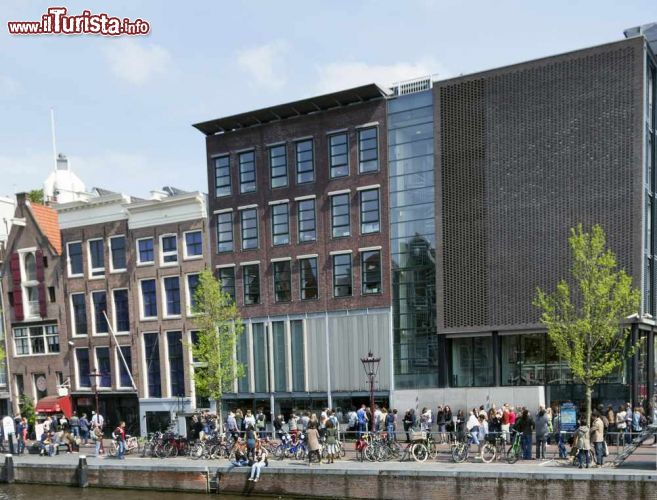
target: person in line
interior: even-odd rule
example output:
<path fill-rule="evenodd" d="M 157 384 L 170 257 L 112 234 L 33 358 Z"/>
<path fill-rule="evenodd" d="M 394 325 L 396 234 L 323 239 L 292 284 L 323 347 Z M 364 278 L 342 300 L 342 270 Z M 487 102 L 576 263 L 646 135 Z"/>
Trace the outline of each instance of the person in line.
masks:
<path fill-rule="evenodd" d="M 249 424 L 246 429 L 246 435 L 245 433 L 247 448 L 247 458 L 251 460 L 255 459 L 256 435 L 253 425 Z"/>
<path fill-rule="evenodd" d="M 75 438 L 79 438 L 80 434 L 79 419 L 76 413 L 77 412 L 73 412 L 69 422 L 71 432 Z"/>
<path fill-rule="evenodd" d="M 406 442 L 410 444 L 410 433 L 411 429 L 415 426 L 416 419 L 415 418 L 415 409 L 409 409 L 405 414 L 403 422 L 403 425 L 406 436 Z"/>
<path fill-rule="evenodd" d="M 427 408 L 423 408 L 420 418 L 420 430 L 423 432 L 430 432 L 432 424 L 432 414 L 431 409 Z"/>
<path fill-rule="evenodd" d="M 326 423 L 325 435 L 327 448 L 327 463 L 334 463 L 334 458 L 338 455 L 337 448 L 337 430 L 330 418 Z"/>
<path fill-rule="evenodd" d="M 118 447 L 117 459 L 125 459 L 126 444 L 125 433 L 125 422 L 121 421 L 117 427 L 114 432 L 114 436 L 117 441 Z"/>
<path fill-rule="evenodd" d="M 255 452 L 255 457 L 253 463 L 251 467 L 251 472 L 250 476 L 248 480 L 251 481 L 256 482 L 259 480 L 262 468 L 268 466 L 267 454 L 267 450 L 261 444 L 259 440 L 256 445 Z"/>
<path fill-rule="evenodd" d="M 600 414 L 595 410 L 592 415 L 593 421 L 590 432 L 590 441 L 593 445 L 595 454 L 596 465 L 602 466 L 604 461 L 604 424 Z"/>
<path fill-rule="evenodd" d="M 508 403 L 504 403 L 502 410 L 501 427 L 501 431 L 507 443 L 510 441 L 510 409 Z"/>
<path fill-rule="evenodd" d="M 529 412 L 526 408 L 522 410 L 521 417 L 515 422 L 515 429 L 522 433 L 521 440 L 524 461 L 525 460 L 531 460 L 532 434 L 535 427 L 534 421 Z"/>
<path fill-rule="evenodd" d="M 238 440 L 239 434 L 239 428 L 237 423 L 236 416 L 232 411 L 230 411 L 227 418 L 226 422 L 226 426 L 227 430 L 231 437 L 234 442 Z"/>
<path fill-rule="evenodd" d="M 99 434 L 95 430 L 100 430 L 101 439 L 96 441 L 96 446 L 98 449 L 98 445 L 100 442 L 100 453 L 104 455 L 104 445 L 102 439 L 103 434 L 104 420 L 103 416 L 99 413 L 92 411 L 91 427 L 94 430 L 94 436 L 97 436 Z"/>
<path fill-rule="evenodd" d="M 446 421 L 445 416 L 445 412 L 442 406 L 438 405 L 436 412 L 436 423 L 438 428 L 439 438 L 439 443 L 445 443 Z"/>
<path fill-rule="evenodd" d="M 468 420 L 466 424 L 466 428 L 468 432 L 472 438 L 474 445 L 475 443 L 480 451 L 481 445 L 479 439 L 479 420 L 477 414 L 477 410 L 473 409 L 470 413 Z"/>
<path fill-rule="evenodd" d="M 446 423 L 445 427 L 446 431 L 445 438 L 445 443 L 447 443 L 449 439 L 449 433 L 455 432 L 454 424 L 454 420 L 451 408 L 447 405 L 444 406 L 445 423 Z"/>
<path fill-rule="evenodd" d="M 87 418 L 87 414 L 83 413 L 81 418 L 79 420 L 80 435 L 83 445 L 87 445 L 89 438 L 90 423 Z"/>
<path fill-rule="evenodd" d="M 618 434 L 618 444 L 625 445 L 627 442 L 626 436 L 627 428 L 627 424 L 626 420 L 627 414 L 626 408 L 624 404 L 621 404 L 618 411 L 616 415 L 616 426 Z"/>
<path fill-rule="evenodd" d="M 359 440 L 366 431 L 367 426 L 367 422 L 366 405 L 362 404 L 360 409 L 357 412 L 358 426 L 357 437 Z"/>
<path fill-rule="evenodd" d="M 580 419 L 578 428 L 575 434 L 575 441 L 574 445 L 577 449 L 577 456 L 580 470 L 585 462 L 587 469 L 590 465 L 590 432 L 589 428 L 586 424 L 585 419 Z"/>
<path fill-rule="evenodd" d="M 246 414 L 244 418 L 244 429 L 246 430 L 250 426 L 252 426 L 255 430 L 255 426 L 256 422 L 255 417 L 252 413 L 251 410 L 247 410 Z"/>
<path fill-rule="evenodd" d="M 262 408 L 259 408 L 258 412 L 255 418 L 255 427 L 258 433 L 260 439 L 266 439 L 266 417 L 264 413 Z"/>
<path fill-rule="evenodd" d="M 308 452 L 309 465 L 312 465 L 313 457 L 317 456 L 317 460 L 321 465 L 321 446 L 319 440 L 319 434 L 317 429 L 314 423 L 310 423 L 306 433 Z"/>
<path fill-rule="evenodd" d="M 549 433 L 549 421 L 547 413 L 543 406 L 540 406 L 535 422 L 536 436 L 536 459 L 538 460 L 546 458 L 546 444 Z"/>
<path fill-rule="evenodd" d="M 22 417 L 17 419 L 18 422 L 15 429 L 16 430 L 17 444 L 17 454 L 22 455 L 25 448 L 24 429 L 23 425 L 23 421 Z"/>
<path fill-rule="evenodd" d="M 103 433 L 100 427 L 94 427 L 92 431 L 95 442 L 96 457 L 99 457 L 104 451 L 103 442 L 102 444 L 103 438 Z"/>
<path fill-rule="evenodd" d="M 244 416 L 241 410 L 241 409 L 238 408 L 235 412 L 235 418 L 238 431 L 238 432 L 241 437 L 241 433 L 245 430 L 244 421 Z"/>
<path fill-rule="evenodd" d="M 388 436 L 388 441 L 396 441 L 396 431 L 397 413 L 397 409 L 394 409 L 386 415 L 386 429 Z"/>
<path fill-rule="evenodd" d="M 479 443 L 479 452 L 480 454 L 483 448 L 483 444 L 486 440 L 486 436 L 489 432 L 489 425 L 484 415 L 480 414 L 478 417 L 479 424 L 478 425 L 478 436 L 477 436 Z"/>

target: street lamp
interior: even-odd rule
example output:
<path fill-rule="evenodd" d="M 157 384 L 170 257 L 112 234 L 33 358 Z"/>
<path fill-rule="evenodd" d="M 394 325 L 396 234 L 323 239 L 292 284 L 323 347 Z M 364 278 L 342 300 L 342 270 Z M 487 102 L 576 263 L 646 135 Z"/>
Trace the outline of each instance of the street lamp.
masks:
<path fill-rule="evenodd" d="M 96 370 L 96 371 L 92 372 L 89 374 L 90 378 L 93 378 L 94 382 L 93 389 L 94 387 L 95 399 L 96 415 L 101 415 L 100 414 L 99 409 L 99 395 L 98 391 L 99 383 L 99 379 L 102 375 L 101 373 Z M 101 417 L 97 416 L 98 420 Z"/>
<path fill-rule="evenodd" d="M 368 379 L 370 395 L 370 410 L 372 415 L 374 415 L 374 387 L 375 379 L 377 374 L 381 358 L 374 356 L 371 351 L 369 351 L 367 357 L 361 359 L 366 375 Z"/>

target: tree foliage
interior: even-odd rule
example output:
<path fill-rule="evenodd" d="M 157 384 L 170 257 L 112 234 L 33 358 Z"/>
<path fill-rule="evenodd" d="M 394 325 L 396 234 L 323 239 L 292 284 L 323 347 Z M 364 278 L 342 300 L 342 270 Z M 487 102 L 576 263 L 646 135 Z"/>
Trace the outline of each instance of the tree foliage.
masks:
<path fill-rule="evenodd" d="M 547 328 L 548 335 L 558 355 L 568 363 L 574 377 L 586 387 L 587 423 L 590 419 L 592 389 L 602 379 L 621 368 L 628 357 L 634 354 L 636 347 L 628 347 L 630 331 L 623 323 L 626 318 L 639 310 L 640 292 L 632 286 L 632 279 L 622 270 L 618 270 L 615 254 L 606 247 L 605 231 L 598 225 L 593 226 L 590 233 L 585 232 L 581 224 L 571 230 L 569 244 L 572 256 L 571 281 L 573 289 L 565 279 L 558 282 L 555 292 L 549 295 L 539 288 L 533 304 L 542 310 L 541 321 Z"/>
<path fill-rule="evenodd" d="M 44 190 L 42 189 L 36 189 L 28 192 L 27 197 L 28 200 L 33 203 L 44 204 Z"/>
<path fill-rule="evenodd" d="M 194 372 L 194 381 L 197 394 L 215 400 L 220 404 L 221 398 L 224 393 L 232 390 L 235 379 L 244 375 L 245 370 L 244 366 L 236 361 L 234 356 L 237 339 L 243 332 L 243 325 L 237 308 L 230 295 L 222 290 L 219 282 L 208 269 L 200 273 L 199 281 L 195 294 L 195 302 L 193 323 L 198 330 L 197 340 L 191 345 L 194 358 L 200 365 Z"/>

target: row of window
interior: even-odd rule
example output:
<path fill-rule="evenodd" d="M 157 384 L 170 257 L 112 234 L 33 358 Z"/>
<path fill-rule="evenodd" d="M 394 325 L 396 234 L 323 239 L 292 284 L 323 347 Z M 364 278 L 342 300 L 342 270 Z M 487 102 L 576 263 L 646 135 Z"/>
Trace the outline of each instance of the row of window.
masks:
<path fill-rule="evenodd" d="M 126 288 L 111 290 L 112 314 L 108 313 L 108 299 L 106 290 L 94 291 L 90 293 L 91 317 L 91 333 L 95 335 L 108 334 L 109 328 L 105 314 L 113 321 L 113 331 L 118 334 L 130 332 L 130 323 L 129 292 Z M 179 276 L 161 277 L 162 316 L 166 319 L 180 317 L 181 313 L 181 288 Z M 153 279 L 143 279 L 139 281 L 140 299 L 140 320 L 146 320 L 158 319 L 157 280 Z M 87 318 L 87 305 L 85 293 L 72 293 L 70 297 L 72 334 L 81 336 L 90 334 Z M 185 278 L 186 286 L 186 315 L 191 315 L 195 306 L 195 294 L 199 279 L 199 274 L 187 274 Z"/>
<path fill-rule="evenodd" d="M 349 157 L 349 139 L 347 131 L 328 135 L 328 146 L 329 174 L 331 179 L 348 176 L 350 172 Z M 376 172 L 379 168 L 377 126 L 358 129 L 358 173 Z M 315 182 L 316 177 L 315 170 L 315 148 L 313 138 L 294 141 L 295 177 L 297 185 Z M 286 187 L 289 183 L 287 144 L 270 145 L 267 150 L 270 185 L 272 189 Z M 257 182 L 255 150 L 250 150 L 237 153 L 239 192 L 241 194 L 256 192 Z M 230 154 L 214 158 L 215 182 L 215 193 L 217 197 L 229 196 L 233 194 Z"/>
<path fill-rule="evenodd" d="M 105 240 L 100 238 L 86 240 L 87 250 L 88 274 L 90 278 L 100 278 L 106 275 Z M 110 272 L 123 272 L 127 270 L 126 239 L 124 235 L 109 237 L 107 243 L 109 268 Z M 163 266 L 176 265 L 179 261 L 179 253 L 178 234 L 167 234 L 159 236 L 160 248 L 159 264 Z M 84 275 L 83 243 L 79 241 L 67 243 L 68 277 L 80 277 Z M 203 254 L 203 244 L 202 231 L 196 230 L 183 233 L 183 259 L 187 260 L 201 258 Z M 155 264 L 154 237 L 137 238 L 135 246 L 138 265 Z"/>
<path fill-rule="evenodd" d="M 330 196 L 331 237 L 336 238 L 352 236 L 350 192 L 341 192 Z M 380 211 L 379 192 L 378 188 L 359 190 L 360 235 L 380 232 Z M 296 199 L 297 219 L 297 242 L 302 243 L 317 240 L 317 230 L 315 198 Z M 272 203 L 270 220 L 272 245 L 276 246 L 291 244 L 290 219 L 290 202 Z M 256 206 L 239 210 L 241 250 L 257 249 L 259 247 L 258 210 Z M 232 209 L 217 214 L 217 253 L 235 251 L 233 224 L 234 220 Z"/>
<path fill-rule="evenodd" d="M 360 250 L 360 260 L 361 270 L 360 283 L 361 295 L 369 295 L 381 293 L 382 287 L 381 254 L 380 249 L 364 250 Z M 337 298 L 353 296 L 352 253 L 340 253 L 332 255 L 333 297 Z M 299 277 L 299 300 L 313 300 L 319 298 L 318 257 L 306 257 L 297 259 L 297 269 Z M 291 260 L 272 261 L 274 302 L 292 302 L 292 264 Z M 260 263 L 241 265 L 243 288 L 243 305 L 253 305 L 261 303 Z M 223 291 L 227 293 L 235 300 L 235 266 L 217 268 L 217 277 L 220 281 Z"/>
<path fill-rule="evenodd" d="M 60 352 L 60 346 L 58 328 L 56 324 L 42 325 L 26 327 L 18 327 L 13 329 L 14 342 L 15 352 L 16 356 L 26 356 L 48 354 L 56 354 Z"/>

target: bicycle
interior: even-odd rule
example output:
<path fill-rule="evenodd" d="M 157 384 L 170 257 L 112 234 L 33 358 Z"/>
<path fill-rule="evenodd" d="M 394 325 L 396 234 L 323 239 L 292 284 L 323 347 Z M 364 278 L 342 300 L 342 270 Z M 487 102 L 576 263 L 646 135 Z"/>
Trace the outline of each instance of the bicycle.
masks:
<path fill-rule="evenodd" d="M 411 440 L 404 448 L 400 462 L 412 457 L 417 462 L 425 462 L 429 455 L 429 451 L 427 447 L 424 443 L 427 439 L 426 432 L 421 432 L 413 431 L 410 436 Z"/>
<path fill-rule="evenodd" d="M 462 440 L 458 442 L 453 446 L 451 451 L 452 459 L 455 463 L 462 463 L 466 461 L 469 455 L 470 447 L 474 443 L 474 439 L 472 433 L 468 432 L 466 439 Z"/>
<path fill-rule="evenodd" d="M 482 446 L 481 457 L 482 461 L 486 463 L 491 463 L 498 457 L 504 456 L 506 441 L 504 436 L 499 433 L 491 433 L 486 436 L 486 443 Z"/>
<path fill-rule="evenodd" d="M 509 448 L 506 453 L 506 460 L 509 464 L 513 464 L 517 462 L 520 457 L 522 453 L 521 439 L 522 437 L 521 433 L 513 430 L 512 437 L 512 444 Z"/>
<path fill-rule="evenodd" d="M 140 450 L 140 444 L 138 438 L 134 436 L 126 436 L 125 445 L 125 454 L 129 454 L 135 449 L 137 454 Z M 118 456 L 118 449 L 119 447 L 117 439 L 113 439 L 108 451 L 109 456 L 114 457 Z"/>

